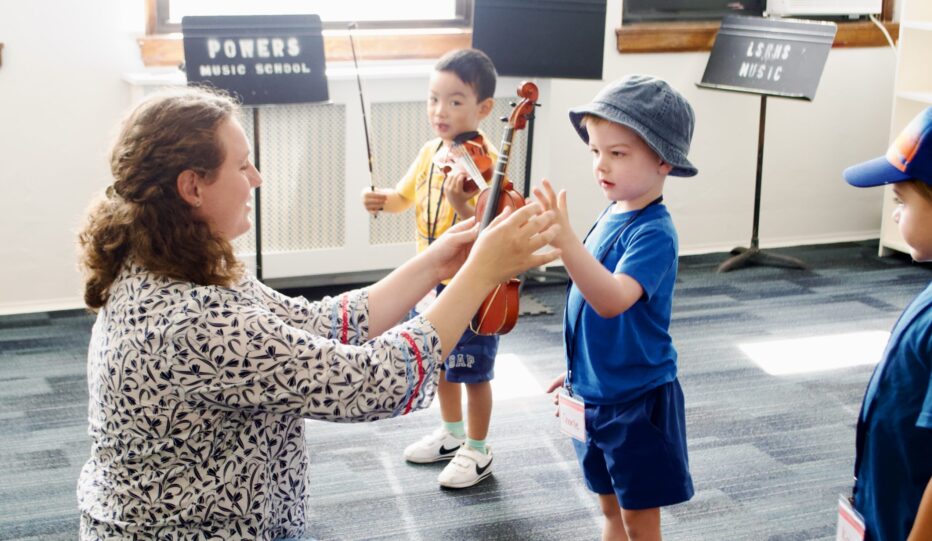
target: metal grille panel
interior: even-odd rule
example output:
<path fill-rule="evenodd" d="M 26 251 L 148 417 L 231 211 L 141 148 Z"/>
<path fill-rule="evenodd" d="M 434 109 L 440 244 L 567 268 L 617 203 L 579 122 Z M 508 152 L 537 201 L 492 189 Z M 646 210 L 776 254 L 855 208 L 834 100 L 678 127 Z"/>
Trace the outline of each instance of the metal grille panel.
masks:
<path fill-rule="evenodd" d="M 424 143 L 435 137 L 426 118 L 426 106 L 424 100 L 415 102 L 385 103 L 372 103 L 370 133 L 373 157 L 373 182 L 377 188 L 393 188 L 406 172 Z M 415 232 L 413 211 L 409 209 L 401 214 L 380 213 L 377 218 L 369 218 L 369 233 L 370 245 L 414 242 Z"/>
<path fill-rule="evenodd" d="M 260 165 L 264 181 L 261 194 L 262 234 L 263 252 L 290 252 L 345 246 L 345 160 L 346 152 L 345 129 L 345 106 L 340 104 L 301 104 L 260 109 Z M 235 245 L 237 251 L 255 252 L 254 234 L 242 236 Z M 243 124 L 252 140 L 252 117 L 250 108 Z"/>
<path fill-rule="evenodd" d="M 415 102 L 375 103 L 371 106 L 370 136 L 372 141 L 374 183 L 376 187 L 394 187 L 406 172 L 424 143 L 435 137 L 426 118 L 426 107 L 423 101 Z M 381 213 L 377 219 L 370 219 L 369 240 L 372 245 L 413 242 L 415 234 L 414 219 L 410 210 L 396 215 Z M 527 132 L 523 130 L 516 133 L 508 169 L 508 177 L 514 182 L 516 190 L 523 194 L 527 140 Z M 497 118 L 510 116 L 512 109 L 510 98 L 495 99 L 495 105 L 490 116 L 481 126 L 496 148 L 500 147 L 505 125 Z"/>

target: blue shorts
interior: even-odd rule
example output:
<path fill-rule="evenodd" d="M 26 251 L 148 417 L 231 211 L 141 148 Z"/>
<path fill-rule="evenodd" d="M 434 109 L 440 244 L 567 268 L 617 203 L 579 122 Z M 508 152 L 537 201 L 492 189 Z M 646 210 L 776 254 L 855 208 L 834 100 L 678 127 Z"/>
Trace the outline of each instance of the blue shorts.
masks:
<path fill-rule="evenodd" d="M 452 351 L 445 360 L 442 366 L 442 370 L 448 382 L 469 384 L 489 382 L 494 378 L 494 363 L 499 343 L 499 336 L 495 335 L 491 336 L 477 335 L 471 329 L 467 328 Z M 438 295 L 442 292 L 445 286 L 441 284 L 436 287 Z M 412 309 L 411 315 L 412 317 L 418 313 Z"/>
<path fill-rule="evenodd" d="M 660 386 L 629 402 L 609 405 L 585 404 L 586 443 L 572 440 L 588 488 L 599 494 L 615 494 L 622 508 L 627 510 L 648 509 L 676 504 L 689 500 L 694 492 L 688 465 L 683 394 L 678 379 Z"/>
<path fill-rule="evenodd" d="M 494 363 L 499 342 L 499 336 L 487 336 L 477 335 L 467 328 L 454 348 L 443 364 L 443 369 L 447 381 L 454 383 L 464 383 L 469 384 L 487 382 L 492 380 L 494 376 Z"/>

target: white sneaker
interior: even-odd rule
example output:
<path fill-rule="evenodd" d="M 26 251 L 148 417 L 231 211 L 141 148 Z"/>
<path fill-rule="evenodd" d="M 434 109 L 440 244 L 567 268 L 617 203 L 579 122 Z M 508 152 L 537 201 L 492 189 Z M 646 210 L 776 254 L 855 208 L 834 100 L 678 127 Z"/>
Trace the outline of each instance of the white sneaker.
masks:
<path fill-rule="evenodd" d="M 492 452 L 490 447 L 486 445 L 486 453 L 484 454 L 470 446 L 464 444 L 457 452 L 453 459 L 442 471 L 438 477 L 438 481 L 441 486 L 449 488 L 464 488 L 474 486 L 491 475 Z"/>
<path fill-rule="evenodd" d="M 405 449 L 403 455 L 406 461 L 417 463 L 430 463 L 439 461 L 452 459 L 465 441 L 465 438 L 457 438 L 444 428 L 440 427 L 429 435 L 410 445 Z"/>

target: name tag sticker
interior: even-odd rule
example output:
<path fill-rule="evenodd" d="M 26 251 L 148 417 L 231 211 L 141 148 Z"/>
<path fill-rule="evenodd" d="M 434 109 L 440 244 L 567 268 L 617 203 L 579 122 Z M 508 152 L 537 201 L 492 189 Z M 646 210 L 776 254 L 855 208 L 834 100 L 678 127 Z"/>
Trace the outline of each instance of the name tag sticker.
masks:
<path fill-rule="evenodd" d="M 585 423 L 585 417 L 584 415 L 585 407 L 583 402 L 566 394 L 560 394 L 558 407 L 561 429 L 562 432 L 579 441 L 586 442 Z"/>
<path fill-rule="evenodd" d="M 845 496 L 839 496 L 838 513 L 838 518 L 836 534 L 836 541 L 863 541 L 865 536 L 865 524 L 863 518 L 851 505 Z"/>

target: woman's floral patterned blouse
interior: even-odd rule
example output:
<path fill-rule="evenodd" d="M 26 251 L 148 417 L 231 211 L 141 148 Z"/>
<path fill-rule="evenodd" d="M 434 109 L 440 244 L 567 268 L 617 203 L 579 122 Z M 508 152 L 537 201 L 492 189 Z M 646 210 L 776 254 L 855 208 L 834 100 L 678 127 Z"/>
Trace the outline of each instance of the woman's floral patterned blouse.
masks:
<path fill-rule="evenodd" d="M 112 286 L 109 301 L 99 312 L 90 342 L 88 360 L 90 458 L 81 472 L 78 487 L 82 539 L 271 539 L 306 535 L 308 478 L 304 418 L 342 422 L 365 422 L 404 414 L 428 406 L 437 386 L 439 339 L 431 323 L 419 316 L 370 340 L 368 336 L 368 292 L 364 289 L 315 302 L 283 296 L 249 276 L 234 288 L 203 286 L 158 276 L 129 263 Z"/>

